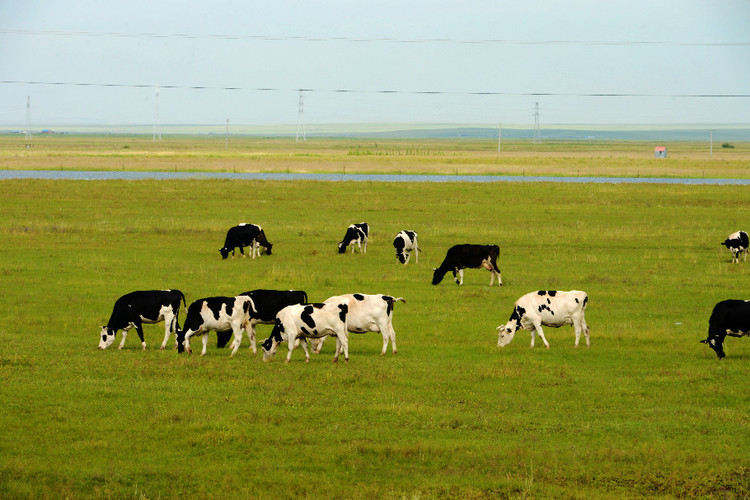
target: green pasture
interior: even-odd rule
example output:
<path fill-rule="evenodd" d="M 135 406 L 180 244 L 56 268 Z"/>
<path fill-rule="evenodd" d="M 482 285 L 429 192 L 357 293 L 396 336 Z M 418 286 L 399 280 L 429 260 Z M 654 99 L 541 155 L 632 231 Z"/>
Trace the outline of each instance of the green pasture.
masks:
<path fill-rule="evenodd" d="M 703 343 L 712 306 L 721 299 L 750 297 L 750 262 L 733 264 L 721 242 L 731 232 L 749 227 L 747 187 L 632 185 L 352 183 L 229 181 L 72 181 L 0 180 L 0 429 L 0 498 L 606 498 L 747 498 L 750 494 L 750 340 L 728 338 L 722 362 Z M 352 336 L 349 362 L 332 363 L 333 341 L 307 365 L 300 350 L 283 364 L 283 350 L 268 364 L 250 353 L 246 339 L 234 359 L 211 338 L 206 357 L 159 350 L 164 325 L 145 326 L 146 352 L 132 331 L 124 349 L 97 350 L 99 332 L 118 296 L 135 289 L 178 288 L 191 300 L 260 288 L 305 289 L 313 301 L 344 293 L 387 293 L 408 300 L 395 306 L 394 323 L 400 352 L 380 357 L 380 334 Z M 511 345 L 498 350 L 496 326 L 506 323 L 516 298 L 536 289 L 586 290 L 590 300 L 586 315 L 591 331 L 591 348 L 574 348 L 572 327 L 545 330 L 552 349 L 529 348 L 529 332 L 519 332 Z M 461 288 L 448 279 L 432 287 L 430 277 L 450 245 L 467 242 L 499 244 L 503 286 L 490 288 L 487 270 L 467 270 Z M 274 245 L 272 257 L 221 260 L 219 253 L 227 228 L 242 221 L 261 224 Z M 336 245 L 351 222 L 369 221 L 372 235 L 367 254 L 336 254 Z M 405 267 L 397 263 L 391 240 L 400 229 L 416 229 L 423 254 Z M 270 326 L 260 325 L 259 338 L 270 334 Z"/>

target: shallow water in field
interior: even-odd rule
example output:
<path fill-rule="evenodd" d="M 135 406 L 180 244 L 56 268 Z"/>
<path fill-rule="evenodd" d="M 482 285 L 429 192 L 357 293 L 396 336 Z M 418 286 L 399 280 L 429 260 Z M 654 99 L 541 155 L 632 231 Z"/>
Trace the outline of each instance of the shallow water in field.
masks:
<path fill-rule="evenodd" d="M 475 175 L 413 175 L 375 174 L 315 174 L 293 173 L 234 173 L 212 172 L 141 172 L 119 171 L 79 171 L 57 170 L 0 170 L 0 179 L 56 179 L 79 180 L 159 180 L 182 179 L 229 179 L 252 180 L 295 180 L 377 182 L 474 182 L 478 183 L 499 182 L 547 182 L 570 183 L 643 184 L 717 185 L 750 185 L 750 179 L 684 178 L 630 177 L 573 177 L 551 176 L 497 176 Z"/>

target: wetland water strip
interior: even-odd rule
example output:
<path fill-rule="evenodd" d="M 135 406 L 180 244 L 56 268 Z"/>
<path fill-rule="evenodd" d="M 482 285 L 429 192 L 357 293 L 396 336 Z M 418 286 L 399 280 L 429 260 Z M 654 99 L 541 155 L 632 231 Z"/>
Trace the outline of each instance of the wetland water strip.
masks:
<path fill-rule="evenodd" d="M 750 185 L 750 179 L 700 178 L 630 177 L 577 177 L 555 176 L 499 176 L 477 175 L 419 175 L 397 174 L 331 174 L 309 173 L 238 173 L 216 172 L 162 172 L 47 170 L 0 170 L 0 180 L 15 179 L 91 180 L 164 180 L 197 179 L 264 180 L 306 180 L 336 182 L 346 181 L 361 182 L 467 182 L 480 183 L 503 182 L 541 182 L 619 184 L 668 184 L 691 185 Z"/>

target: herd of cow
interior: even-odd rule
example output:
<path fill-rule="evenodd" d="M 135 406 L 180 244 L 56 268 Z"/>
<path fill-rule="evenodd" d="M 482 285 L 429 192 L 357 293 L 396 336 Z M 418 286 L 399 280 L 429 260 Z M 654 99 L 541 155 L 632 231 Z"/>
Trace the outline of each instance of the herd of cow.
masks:
<path fill-rule="evenodd" d="M 202 355 L 206 354 L 209 331 L 217 331 L 217 347 L 224 347 L 232 338 L 231 355 L 235 355 L 242 342 L 243 332 L 247 334 L 253 354 L 257 354 L 255 325 L 274 324 L 271 334 L 262 344 L 264 362 L 273 356 L 282 342 L 288 342 L 288 362 L 294 348 L 301 345 L 305 353 L 305 360 L 309 361 L 308 340 L 314 352 L 319 353 L 326 336 L 336 337 L 335 363 L 342 352 L 348 362 L 348 333 L 381 332 L 383 339 L 381 355 L 385 354 L 389 341 L 394 355 L 397 351 L 392 316 L 395 302 L 405 299 L 384 295 L 349 294 L 331 297 L 320 303 L 309 303 L 307 292 L 299 290 L 259 290 L 243 292 L 235 297 L 210 297 L 197 300 L 187 306 L 184 294 L 178 290 L 134 291 L 116 300 L 109 322 L 101 330 L 99 348 L 104 350 L 113 343 L 118 330 L 122 330 L 120 350 L 124 345 L 128 330 L 135 328 L 141 341 L 142 349 L 146 348 L 142 325 L 165 322 L 165 336 L 160 348 L 165 349 L 171 334 L 175 334 L 175 346 L 178 352 L 191 352 L 190 339 L 195 336 L 202 336 Z M 583 291 L 550 291 L 541 290 L 526 294 L 517 300 L 508 323 L 499 327 L 498 348 L 511 342 L 516 332 L 521 329 L 530 331 L 532 348 L 537 334 L 548 349 L 549 344 L 544 336 L 542 326 L 556 327 L 572 325 L 575 331 L 575 347 L 579 345 L 581 333 L 585 335 L 586 345 L 590 346 L 589 331 L 584 315 L 589 296 Z M 463 269 L 468 268 L 486 268 L 491 274 L 490 287 L 496 278 L 499 286 L 503 284 L 498 264 L 499 246 L 464 244 L 451 247 L 441 265 L 434 269 L 432 284 L 437 286 L 450 270 L 457 284 L 463 284 Z M 726 300 L 716 304 L 710 317 L 708 338 L 700 342 L 708 343 L 720 359 L 724 357 L 723 343 L 726 336 L 741 337 L 750 334 L 750 300 Z M 253 259 L 259 255 L 261 246 L 269 256 L 273 248 L 261 227 L 254 224 L 240 224 L 229 229 L 220 254 L 225 259 L 238 248 L 242 256 L 247 246 Z M 416 231 L 407 230 L 397 233 L 393 243 L 399 263 L 407 264 L 413 251 L 418 262 L 419 249 Z M 338 253 L 345 253 L 347 246 L 357 245 L 361 253 L 366 253 L 370 226 L 363 222 L 349 226 L 343 239 L 338 245 Z M 738 262 L 741 255 L 745 262 L 749 245 L 747 232 L 739 231 L 729 236 L 723 243 L 732 253 L 732 263 Z M 180 329 L 178 317 L 181 304 L 188 308 L 184 326 Z"/>

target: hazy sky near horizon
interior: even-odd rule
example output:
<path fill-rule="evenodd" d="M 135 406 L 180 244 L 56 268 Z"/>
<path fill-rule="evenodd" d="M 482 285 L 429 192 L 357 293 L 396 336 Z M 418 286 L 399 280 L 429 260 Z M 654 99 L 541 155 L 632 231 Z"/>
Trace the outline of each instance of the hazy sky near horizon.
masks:
<path fill-rule="evenodd" d="M 55 124 L 152 124 L 157 113 L 156 89 L 159 85 L 158 120 L 162 124 L 290 124 L 298 123 L 299 89 L 304 89 L 304 123 L 412 123 L 533 124 L 534 103 L 539 102 L 540 123 L 546 124 L 695 124 L 750 123 L 750 0 L 701 1 L 697 0 L 527 1 L 418 1 L 400 0 L 354 1 L 235 0 L 199 1 L 3 0 L 0 4 L 0 124 L 25 124 L 27 95 L 31 101 L 31 123 L 36 129 Z"/>

